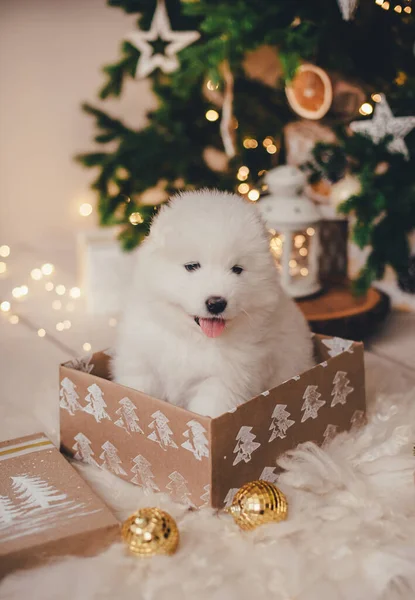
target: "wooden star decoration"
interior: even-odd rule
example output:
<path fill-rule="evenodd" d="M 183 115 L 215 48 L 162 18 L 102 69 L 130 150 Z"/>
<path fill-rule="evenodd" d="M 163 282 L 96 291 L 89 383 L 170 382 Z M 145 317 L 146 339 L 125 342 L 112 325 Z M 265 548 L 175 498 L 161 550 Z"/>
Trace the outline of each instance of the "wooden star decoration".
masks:
<path fill-rule="evenodd" d="M 137 78 L 145 78 L 157 68 L 159 68 L 165 73 L 170 73 L 175 71 L 179 66 L 179 62 L 177 57 L 177 53 L 194 42 L 200 37 L 200 33 L 196 31 L 172 31 L 166 7 L 164 0 L 157 0 L 157 6 L 151 24 L 150 30 L 146 31 L 135 31 L 128 35 L 126 39 L 135 47 L 140 51 L 140 57 L 138 61 L 135 76 Z M 152 43 L 159 41 L 160 39 L 165 43 L 164 53 L 160 53 L 157 48 L 154 51 Z"/>
<path fill-rule="evenodd" d="M 372 120 L 357 121 L 350 123 L 350 127 L 353 132 L 367 135 L 377 145 L 386 135 L 392 135 L 392 140 L 387 144 L 388 151 L 403 154 L 407 160 L 409 156 L 407 147 L 403 139 L 415 126 L 415 116 L 394 117 L 385 97 L 382 93 L 380 102 L 376 106 Z"/>

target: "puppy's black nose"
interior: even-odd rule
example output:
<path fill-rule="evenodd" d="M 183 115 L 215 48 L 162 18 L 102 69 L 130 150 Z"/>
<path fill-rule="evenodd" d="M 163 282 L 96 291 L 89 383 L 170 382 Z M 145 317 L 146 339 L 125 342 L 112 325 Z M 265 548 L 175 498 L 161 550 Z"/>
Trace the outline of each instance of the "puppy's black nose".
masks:
<path fill-rule="evenodd" d="M 227 305 L 227 301 L 222 297 L 214 296 L 210 296 L 206 301 L 206 305 L 208 312 L 214 315 L 218 315 L 224 311 Z"/>

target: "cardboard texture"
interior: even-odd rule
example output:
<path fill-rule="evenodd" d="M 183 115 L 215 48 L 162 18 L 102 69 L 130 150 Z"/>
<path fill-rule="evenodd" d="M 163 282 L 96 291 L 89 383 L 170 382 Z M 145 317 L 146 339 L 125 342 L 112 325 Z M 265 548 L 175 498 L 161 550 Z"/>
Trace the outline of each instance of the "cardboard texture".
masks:
<path fill-rule="evenodd" d="M 104 468 L 144 489 L 169 493 L 174 500 L 192 507 L 212 506 L 219 509 L 230 503 L 236 490 L 246 482 L 260 478 L 273 482 L 277 480 L 276 459 L 282 453 L 305 441 L 314 441 L 321 445 L 338 433 L 365 419 L 365 388 L 362 344 L 336 338 L 313 336 L 317 365 L 312 369 L 255 398 L 215 419 L 204 417 L 113 382 L 109 381 L 109 363 L 111 351 L 96 353 L 88 357 L 60 365 L 61 442 L 63 451 L 76 459 Z"/>
<path fill-rule="evenodd" d="M 0 443 L 0 578 L 15 570 L 39 565 L 50 559 L 65 555 L 89 556 L 97 553 L 120 536 L 120 525 L 104 504 L 92 491 L 43 433 L 36 434 Z"/>

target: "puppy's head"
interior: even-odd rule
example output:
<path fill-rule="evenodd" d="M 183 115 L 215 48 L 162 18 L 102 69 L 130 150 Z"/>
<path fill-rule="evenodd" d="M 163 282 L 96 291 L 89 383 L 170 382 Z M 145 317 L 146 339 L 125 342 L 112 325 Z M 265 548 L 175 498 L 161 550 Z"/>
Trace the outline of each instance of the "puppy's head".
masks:
<path fill-rule="evenodd" d="M 217 337 L 229 328 L 246 322 L 252 326 L 275 308 L 280 290 L 276 268 L 270 254 L 267 234 L 256 207 L 236 195 L 212 190 L 203 190 L 198 192 L 189 192 L 176 196 L 160 212 L 153 223 L 150 234 L 144 245 L 146 249 L 143 260 L 146 276 L 159 301 L 165 302 L 178 310 L 177 318 L 185 315 L 194 328 L 198 328 L 209 337 Z"/>

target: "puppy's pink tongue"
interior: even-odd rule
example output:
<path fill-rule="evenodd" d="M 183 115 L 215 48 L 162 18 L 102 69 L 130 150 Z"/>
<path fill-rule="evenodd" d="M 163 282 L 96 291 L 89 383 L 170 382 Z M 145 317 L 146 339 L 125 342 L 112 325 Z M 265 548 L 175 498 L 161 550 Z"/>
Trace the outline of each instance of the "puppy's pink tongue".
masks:
<path fill-rule="evenodd" d="M 200 326 L 205 335 L 211 338 L 217 337 L 221 335 L 225 328 L 225 321 L 222 319 L 216 319 L 200 318 L 199 321 Z"/>

